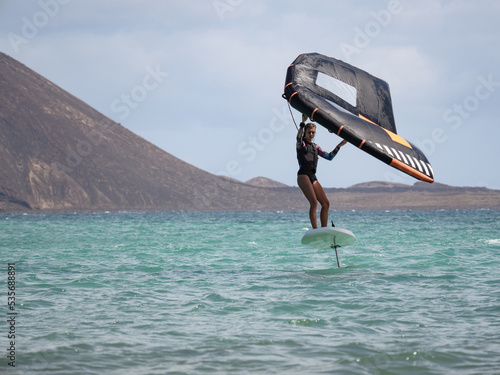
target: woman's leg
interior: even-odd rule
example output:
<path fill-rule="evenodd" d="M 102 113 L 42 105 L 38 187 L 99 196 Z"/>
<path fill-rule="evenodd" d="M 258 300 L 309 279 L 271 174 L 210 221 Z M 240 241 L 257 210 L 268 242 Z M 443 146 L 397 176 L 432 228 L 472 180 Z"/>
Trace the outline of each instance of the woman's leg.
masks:
<path fill-rule="evenodd" d="M 309 216 L 313 229 L 317 229 L 317 200 L 315 190 L 312 183 L 307 175 L 298 175 L 297 179 L 298 185 L 301 189 L 308 200 L 310 204 Z"/>
<path fill-rule="evenodd" d="M 320 219 L 321 223 L 321 227 L 326 227 L 328 224 L 328 217 L 330 204 L 325 192 L 320 183 L 317 180 L 312 184 L 314 189 L 315 195 L 318 201 L 320 202 L 321 206 Z"/>

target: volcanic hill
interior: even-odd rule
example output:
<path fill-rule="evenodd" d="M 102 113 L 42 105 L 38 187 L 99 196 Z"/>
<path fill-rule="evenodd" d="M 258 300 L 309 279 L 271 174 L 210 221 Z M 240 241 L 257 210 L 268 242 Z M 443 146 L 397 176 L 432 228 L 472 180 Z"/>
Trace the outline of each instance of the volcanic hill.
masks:
<path fill-rule="evenodd" d="M 260 188 L 210 174 L 178 159 L 106 117 L 75 97 L 7 55 L 0 53 L 0 211 L 25 210 L 189 210 L 238 210 L 244 208 L 250 210 L 281 208 L 277 199 L 278 193 L 269 193 Z"/>

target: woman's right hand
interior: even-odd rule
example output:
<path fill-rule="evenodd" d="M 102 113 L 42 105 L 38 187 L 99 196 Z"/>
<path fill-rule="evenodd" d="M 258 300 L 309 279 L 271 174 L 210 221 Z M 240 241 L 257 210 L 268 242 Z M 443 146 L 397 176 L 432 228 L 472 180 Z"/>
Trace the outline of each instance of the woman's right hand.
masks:
<path fill-rule="evenodd" d="M 306 115 L 302 114 L 302 122 L 305 123 L 307 121 L 308 117 Z"/>

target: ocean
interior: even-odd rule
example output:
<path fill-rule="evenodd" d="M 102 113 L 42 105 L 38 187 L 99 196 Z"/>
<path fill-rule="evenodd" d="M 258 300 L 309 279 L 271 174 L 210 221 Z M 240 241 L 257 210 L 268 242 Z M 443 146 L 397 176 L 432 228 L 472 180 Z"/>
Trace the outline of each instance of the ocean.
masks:
<path fill-rule="evenodd" d="M 339 248 L 340 269 L 333 250 L 315 250 L 303 247 L 299 240 L 309 225 L 307 212 L 216 212 L 194 213 L 168 212 L 142 213 L 0 214 L 1 306 L 0 343 L 1 347 L 0 374 L 408 374 L 500 374 L 500 210 L 436 211 L 332 211 L 336 226 L 350 229 L 358 239 L 352 246 Z"/>

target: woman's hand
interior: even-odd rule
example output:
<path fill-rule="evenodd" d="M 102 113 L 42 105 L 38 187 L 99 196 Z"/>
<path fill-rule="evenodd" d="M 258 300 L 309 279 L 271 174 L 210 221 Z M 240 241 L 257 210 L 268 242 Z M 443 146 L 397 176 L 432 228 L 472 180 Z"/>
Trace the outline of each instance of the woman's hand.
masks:
<path fill-rule="evenodd" d="M 339 143 L 337 147 L 339 147 L 339 148 L 345 145 L 347 142 L 348 141 L 344 140 L 343 141 Z"/>
<path fill-rule="evenodd" d="M 306 115 L 302 114 L 302 122 L 305 123 L 307 121 L 308 117 Z"/>

